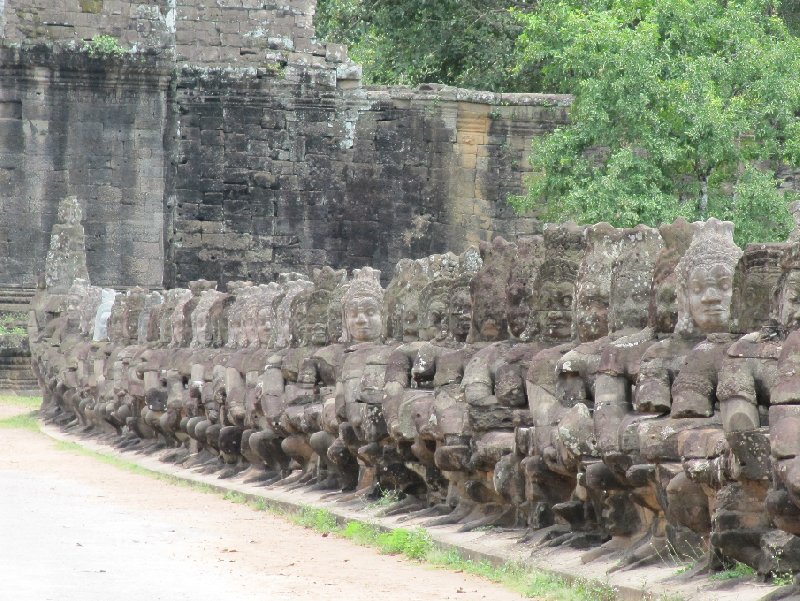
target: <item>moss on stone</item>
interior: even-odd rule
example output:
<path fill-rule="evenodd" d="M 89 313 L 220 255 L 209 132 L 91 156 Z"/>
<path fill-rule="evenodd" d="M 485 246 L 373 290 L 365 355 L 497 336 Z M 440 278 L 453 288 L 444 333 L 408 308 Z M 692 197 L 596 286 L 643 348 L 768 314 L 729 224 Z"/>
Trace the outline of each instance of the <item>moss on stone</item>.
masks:
<path fill-rule="evenodd" d="M 79 4 L 82 12 L 87 13 L 98 14 L 102 12 L 103 8 L 103 0 L 79 0 Z"/>

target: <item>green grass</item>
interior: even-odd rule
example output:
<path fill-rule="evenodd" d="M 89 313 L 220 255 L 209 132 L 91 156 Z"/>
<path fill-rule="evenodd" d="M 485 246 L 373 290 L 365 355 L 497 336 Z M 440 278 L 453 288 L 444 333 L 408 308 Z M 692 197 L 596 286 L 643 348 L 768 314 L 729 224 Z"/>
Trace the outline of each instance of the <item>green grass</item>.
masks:
<path fill-rule="evenodd" d="M 27 322 L 28 317 L 26 313 L 20 312 L 4 312 L 0 314 L 0 325 L 7 326 L 16 323 L 23 323 Z"/>
<path fill-rule="evenodd" d="M 516 563 L 493 564 L 487 561 L 476 561 L 466 558 L 455 549 L 445 549 L 438 547 L 424 528 L 408 529 L 400 528 L 387 531 L 373 524 L 352 520 L 340 526 L 336 516 L 327 510 L 303 506 L 299 512 L 290 518 L 297 524 L 324 534 L 331 534 L 348 539 L 360 545 L 376 548 L 382 553 L 399 555 L 437 567 L 467 573 L 481 577 L 520 593 L 527 597 L 540 599 L 544 601 L 615 601 L 618 597 L 616 591 L 610 585 L 597 581 L 578 579 L 572 581 Z"/>
<path fill-rule="evenodd" d="M 25 326 L 20 324 L 27 324 L 27 316 L 25 313 L 15 312 L 8 312 L 6 313 L 0 313 L 0 336 L 14 336 L 22 338 L 27 337 L 27 331 Z"/>
<path fill-rule="evenodd" d="M 13 416 L 0 420 L 0 428 L 17 429 L 22 429 L 36 432 L 40 431 L 40 427 L 38 417 L 38 412 L 35 411 L 25 414 Z"/>
<path fill-rule="evenodd" d="M 6 395 L 0 395 L 0 405 L 9 405 L 27 408 L 34 410 L 39 409 L 42 403 L 42 397 L 38 396 L 28 396 Z"/>
<path fill-rule="evenodd" d="M 792 584 L 794 580 L 794 575 L 790 572 L 779 573 L 773 572 L 771 575 L 771 583 L 776 586 L 786 586 Z"/>
<path fill-rule="evenodd" d="M 756 574 L 756 570 L 749 566 L 740 562 L 736 562 L 732 567 L 726 570 L 710 575 L 708 579 L 716 581 L 722 581 L 743 578 L 753 578 Z"/>
<path fill-rule="evenodd" d="M 386 508 L 400 501 L 400 495 L 397 490 L 387 489 L 380 489 L 380 493 L 378 499 L 369 504 L 364 508 L 368 509 Z"/>

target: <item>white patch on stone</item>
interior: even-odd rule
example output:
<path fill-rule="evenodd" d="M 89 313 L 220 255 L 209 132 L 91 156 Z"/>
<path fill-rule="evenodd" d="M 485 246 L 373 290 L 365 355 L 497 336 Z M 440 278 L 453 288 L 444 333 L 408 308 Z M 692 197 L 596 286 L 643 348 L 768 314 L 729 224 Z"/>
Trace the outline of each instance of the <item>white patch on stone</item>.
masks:
<path fill-rule="evenodd" d="M 168 32 L 174 34 L 176 31 L 176 0 L 169 0 L 169 10 L 168 10 L 165 18 L 165 22 Z"/>

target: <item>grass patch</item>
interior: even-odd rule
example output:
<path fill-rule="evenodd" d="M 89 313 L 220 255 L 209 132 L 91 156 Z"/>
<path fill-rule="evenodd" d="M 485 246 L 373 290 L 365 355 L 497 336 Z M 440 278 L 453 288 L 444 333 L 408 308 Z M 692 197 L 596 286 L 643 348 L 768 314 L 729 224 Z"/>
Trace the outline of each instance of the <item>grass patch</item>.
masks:
<path fill-rule="evenodd" d="M 756 570 L 745 564 L 737 561 L 732 567 L 726 570 L 710 575 L 708 579 L 716 581 L 722 581 L 743 578 L 753 578 L 756 574 Z"/>
<path fill-rule="evenodd" d="M 377 539 L 377 545 L 381 552 L 389 554 L 402 554 L 411 559 L 424 560 L 433 549 L 434 545 L 429 533 L 421 527 L 413 530 L 399 528 L 394 530 L 380 534 Z"/>
<path fill-rule="evenodd" d="M 23 324 L 27 324 L 27 314 L 18 312 L 9 312 L 0 314 L 0 336 L 6 336 L 27 337 L 27 329 Z"/>
<path fill-rule="evenodd" d="M 10 417 L 0 420 L 0 428 L 15 429 L 22 429 L 36 432 L 40 432 L 40 426 L 38 418 L 38 412 L 34 411 L 29 413 Z"/>
<path fill-rule="evenodd" d="M 368 510 L 388 507 L 401 500 L 400 498 L 400 494 L 397 490 L 389 489 L 384 489 L 380 488 L 380 493 L 377 499 L 364 508 Z"/>
<path fill-rule="evenodd" d="M 310 507 L 304 507 L 291 518 L 295 523 L 324 534 L 331 534 L 348 539 L 361 545 L 377 548 L 382 553 L 400 555 L 441 568 L 472 574 L 484 578 L 529 597 L 547 601 L 615 601 L 618 597 L 616 590 L 609 585 L 598 581 L 580 579 L 572 581 L 516 563 L 507 563 L 496 565 L 486 561 L 474 561 L 466 558 L 454 549 L 442 549 L 437 546 L 428 532 L 424 528 L 410 529 L 400 528 L 386 531 L 373 524 L 350 520 L 343 526 L 339 526 L 336 516 L 327 510 Z"/>
<path fill-rule="evenodd" d="M 0 405 L 6 405 L 17 406 L 32 409 L 39 409 L 42 403 L 42 397 L 38 396 L 29 396 L 7 395 L 0 395 Z"/>
<path fill-rule="evenodd" d="M 339 525 L 335 515 L 329 511 L 324 509 L 318 509 L 308 506 L 303 506 L 298 513 L 291 518 L 293 522 L 304 527 L 326 534 L 340 531 Z"/>

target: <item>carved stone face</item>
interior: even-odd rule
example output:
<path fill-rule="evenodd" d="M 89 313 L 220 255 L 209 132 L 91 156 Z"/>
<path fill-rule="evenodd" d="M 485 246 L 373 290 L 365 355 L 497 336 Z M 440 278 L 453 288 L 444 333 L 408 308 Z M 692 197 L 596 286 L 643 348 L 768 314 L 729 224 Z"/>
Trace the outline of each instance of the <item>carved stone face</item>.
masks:
<path fill-rule="evenodd" d="M 689 310 L 694 321 L 700 331 L 704 334 L 727 331 L 730 317 L 730 307 L 733 290 L 733 271 L 725 265 L 717 264 L 709 267 L 701 266 L 694 269 L 690 275 L 687 289 Z"/>
<path fill-rule="evenodd" d="M 454 339 L 460 342 L 465 341 L 469 333 L 472 317 L 472 303 L 470 293 L 468 288 L 464 287 L 456 290 L 452 295 L 450 299 L 449 316 L 449 330 Z"/>
<path fill-rule="evenodd" d="M 793 269 L 784 282 L 778 299 L 779 303 L 779 318 L 781 324 L 790 329 L 794 329 L 800 326 L 800 271 Z"/>
<path fill-rule="evenodd" d="M 507 315 L 509 332 L 516 338 L 520 337 L 527 327 L 530 313 L 530 308 L 528 300 L 528 292 L 525 286 L 520 282 L 515 282 L 507 291 Z"/>
<path fill-rule="evenodd" d="M 541 330 L 546 337 L 554 339 L 569 339 L 571 335 L 571 312 L 574 290 L 574 282 L 567 280 L 552 280 L 545 282 L 540 293 L 541 311 L 540 315 L 541 325 Z"/>
<path fill-rule="evenodd" d="M 194 312 L 193 317 L 193 339 L 199 343 L 204 344 L 206 340 L 206 330 L 208 326 L 207 319 L 208 315 L 205 310 L 199 310 Z"/>
<path fill-rule="evenodd" d="M 257 327 L 259 344 L 265 347 L 269 345 L 272 335 L 273 326 L 272 319 L 272 312 L 270 307 L 261 307 L 258 312 L 258 323 Z"/>
<path fill-rule="evenodd" d="M 293 315 L 294 329 L 293 336 L 301 346 L 315 345 L 313 346 L 322 346 L 328 343 L 327 326 L 327 306 L 317 302 L 312 302 L 308 300 L 296 302 L 296 304 L 293 308 Z"/>
<path fill-rule="evenodd" d="M 356 342 L 371 342 L 379 339 L 381 332 L 381 307 L 379 302 L 374 297 L 356 297 L 349 300 L 345 308 L 345 317 L 347 330 L 351 339 Z"/>
<path fill-rule="evenodd" d="M 588 294 L 581 296 L 576 302 L 576 314 L 575 316 L 578 339 L 582 341 L 591 341 L 601 337 L 607 332 L 608 310 L 606 297 L 598 295 Z"/>
<path fill-rule="evenodd" d="M 440 296 L 431 300 L 425 312 L 419 334 L 420 340 L 433 340 L 442 339 L 446 336 L 448 329 L 448 314 L 446 300 Z"/>
<path fill-rule="evenodd" d="M 418 311 L 415 303 L 414 305 L 404 308 L 402 315 L 402 332 L 404 340 L 416 339 L 418 337 L 420 328 Z"/>
<path fill-rule="evenodd" d="M 324 306 L 320 312 L 309 312 L 307 327 L 309 331 L 308 336 L 312 345 L 321 346 L 328 343 L 328 334 L 327 313 Z"/>
<path fill-rule="evenodd" d="M 648 306 L 650 295 L 650 288 L 649 281 L 645 282 L 641 273 L 635 272 L 631 274 L 618 273 L 614 275 L 615 280 L 612 284 L 612 292 L 611 301 L 612 305 L 611 318 L 609 325 L 609 331 L 615 331 L 626 328 L 642 328 L 646 326 L 648 315 Z"/>

